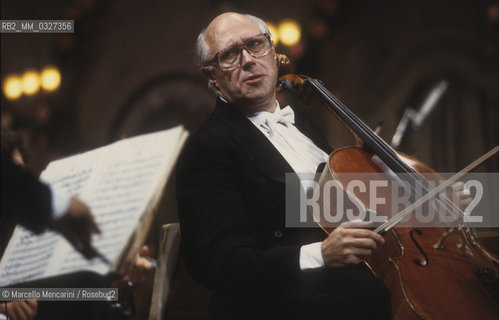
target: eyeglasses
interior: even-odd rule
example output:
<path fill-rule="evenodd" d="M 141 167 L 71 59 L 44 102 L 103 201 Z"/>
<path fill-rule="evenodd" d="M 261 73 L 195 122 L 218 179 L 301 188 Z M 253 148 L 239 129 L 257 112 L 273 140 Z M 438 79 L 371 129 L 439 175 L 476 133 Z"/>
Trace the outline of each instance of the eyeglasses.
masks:
<path fill-rule="evenodd" d="M 272 45 L 270 37 L 266 32 L 262 34 L 258 35 L 247 39 L 241 43 L 222 50 L 216 53 L 213 59 L 207 62 L 206 65 L 212 64 L 218 67 L 219 69 L 227 71 L 234 69 L 240 64 L 243 47 L 253 58 L 259 58 L 265 56 L 271 51 Z"/>

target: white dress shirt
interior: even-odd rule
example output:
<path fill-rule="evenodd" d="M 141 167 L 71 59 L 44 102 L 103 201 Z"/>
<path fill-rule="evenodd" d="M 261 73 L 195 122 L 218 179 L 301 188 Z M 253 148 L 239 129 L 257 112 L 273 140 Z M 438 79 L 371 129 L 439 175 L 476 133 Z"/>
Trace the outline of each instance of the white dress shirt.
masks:
<path fill-rule="evenodd" d="M 248 118 L 269 140 L 289 164 L 296 173 L 301 173 L 314 174 L 319 164 L 327 161 L 328 155 L 319 148 L 307 137 L 298 130 L 294 125 L 294 112 L 289 105 L 282 110 L 276 100 L 277 106 L 273 113 L 265 111 L 259 112 Z M 302 270 L 323 267 L 324 265 L 321 249 L 321 242 L 301 246 L 299 266 Z M 310 188 L 309 181 L 302 181 L 302 185 L 306 191 Z"/>
<path fill-rule="evenodd" d="M 63 189 L 54 187 L 53 185 L 49 184 L 49 187 L 51 191 L 52 216 L 54 220 L 61 218 L 67 211 L 69 207 L 71 198 Z"/>

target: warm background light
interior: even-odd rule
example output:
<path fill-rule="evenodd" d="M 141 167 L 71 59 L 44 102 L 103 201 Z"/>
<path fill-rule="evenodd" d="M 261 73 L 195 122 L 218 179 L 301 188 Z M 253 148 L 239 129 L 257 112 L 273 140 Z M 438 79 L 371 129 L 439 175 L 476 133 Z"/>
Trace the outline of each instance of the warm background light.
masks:
<path fill-rule="evenodd" d="M 3 90 L 4 94 L 7 99 L 12 100 L 16 99 L 20 97 L 22 93 L 22 83 L 21 79 L 17 76 L 12 75 L 5 78 L 3 86 Z"/>
<path fill-rule="evenodd" d="M 52 91 L 58 88 L 61 82 L 61 75 L 58 69 L 54 67 L 50 66 L 43 69 L 41 73 L 41 85 L 43 89 L 48 91 Z"/>
<path fill-rule="evenodd" d="M 23 92 L 27 95 L 31 95 L 35 93 L 39 90 L 40 86 L 40 77 L 38 73 L 34 71 L 28 71 L 23 74 L 22 79 L 22 86 Z"/>
<path fill-rule="evenodd" d="M 274 41 L 274 45 L 277 45 L 279 41 L 279 34 L 275 25 L 270 22 L 266 22 L 267 28 L 268 28 L 271 35 L 271 39 Z"/>
<path fill-rule="evenodd" d="M 300 40 L 301 36 L 301 30 L 299 25 L 296 21 L 292 20 L 285 20 L 280 23 L 278 28 L 279 34 L 279 38 L 280 40 L 284 45 L 291 46 L 295 44 Z"/>

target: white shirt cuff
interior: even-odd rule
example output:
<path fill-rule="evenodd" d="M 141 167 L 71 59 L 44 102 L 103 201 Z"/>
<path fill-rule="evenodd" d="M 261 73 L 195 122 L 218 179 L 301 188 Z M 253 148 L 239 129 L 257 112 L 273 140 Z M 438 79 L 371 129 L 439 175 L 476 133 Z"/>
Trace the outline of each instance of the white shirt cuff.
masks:
<path fill-rule="evenodd" d="M 51 185 L 49 185 L 51 191 L 52 199 L 51 197 L 52 203 L 52 216 L 54 220 L 56 220 L 62 217 L 67 211 L 69 207 L 71 197 L 63 190 L 61 189 L 55 188 Z"/>
<path fill-rule="evenodd" d="M 302 246 L 300 250 L 300 257 L 299 261 L 301 270 L 311 269 L 316 268 L 324 267 L 324 263 L 321 250 L 321 242 L 314 243 Z"/>

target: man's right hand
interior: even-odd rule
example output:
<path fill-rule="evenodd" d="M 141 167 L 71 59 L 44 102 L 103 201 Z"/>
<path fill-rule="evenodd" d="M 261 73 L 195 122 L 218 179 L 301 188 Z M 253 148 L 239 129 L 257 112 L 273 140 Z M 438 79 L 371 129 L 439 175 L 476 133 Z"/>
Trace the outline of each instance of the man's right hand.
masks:
<path fill-rule="evenodd" d="M 345 222 L 336 228 L 322 243 L 321 248 L 324 264 L 330 267 L 343 267 L 349 265 L 360 263 L 363 259 L 371 254 L 375 250 L 378 245 L 381 245 L 385 242 L 382 236 L 366 228 L 370 226 L 370 222 L 364 222 L 360 221 Z"/>

